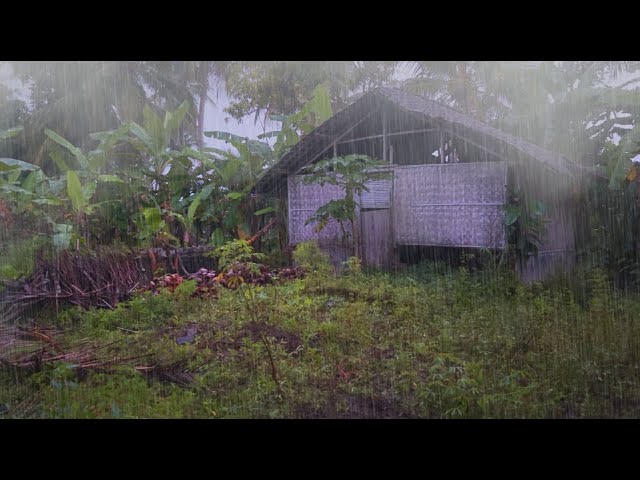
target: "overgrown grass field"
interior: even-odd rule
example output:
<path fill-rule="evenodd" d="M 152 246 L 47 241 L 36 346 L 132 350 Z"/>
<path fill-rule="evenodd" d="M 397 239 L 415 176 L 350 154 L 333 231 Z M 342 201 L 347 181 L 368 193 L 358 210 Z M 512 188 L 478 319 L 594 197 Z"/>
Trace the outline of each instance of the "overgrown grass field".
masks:
<path fill-rule="evenodd" d="M 524 285 L 511 273 L 470 272 L 465 268 L 441 274 L 420 266 L 403 274 L 361 273 L 355 268 L 337 277 L 321 271 L 280 285 L 260 286 L 244 285 L 236 290 L 220 289 L 217 298 L 192 298 L 193 282 L 184 282 L 174 293 L 144 294 L 114 309 L 66 310 L 38 321 L 65 331 L 57 342 L 60 347 L 87 342 L 106 347 L 96 351 L 101 360 L 132 358 L 130 365 L 104 369 L 80 369 L 67 361 L 44 367 L 35 372 L 2 368 L 0 398 L 5 418 L 530 418 L 640 417 L 640 295 L 612 291 L 601 272 L 587 272 L 573 289 L 565 278 L 546 285 Z"/>

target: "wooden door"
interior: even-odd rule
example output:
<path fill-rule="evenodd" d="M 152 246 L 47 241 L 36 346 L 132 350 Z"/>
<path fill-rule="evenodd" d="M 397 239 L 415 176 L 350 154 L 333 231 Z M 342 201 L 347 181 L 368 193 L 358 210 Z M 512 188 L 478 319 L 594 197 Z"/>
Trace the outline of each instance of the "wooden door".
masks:
<path fill-rule="evenodd" d="M 363 256 L 363 264 L 367 266 L 388 267 L 391 253 L 390 216 L 390 209 L 379 209 L 377 210 L 364 210 L 360 212 L 361 226 L 361 240 Z"/>

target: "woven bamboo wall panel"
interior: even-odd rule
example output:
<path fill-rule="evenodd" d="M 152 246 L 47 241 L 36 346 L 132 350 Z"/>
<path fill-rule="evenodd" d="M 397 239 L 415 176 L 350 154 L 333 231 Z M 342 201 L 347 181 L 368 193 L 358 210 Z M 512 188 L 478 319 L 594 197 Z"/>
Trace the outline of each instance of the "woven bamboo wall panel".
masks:
<path fill-rule="evenodd" d="M 367 182 L 366 185 L 370 192 L 362 192 L 360 200 L 360 207 L 363 209 L 382 209 L 390 207 L 391 199 L 391 179 L 386 180 L 378 180 Z"/>
<path fill-rule="evenodd" d="M 393 192 L 394 209 L 393 214 L 395 238 L 396 243 L 408 245 L 428 245 L 502 248 L 505 243 L 505 234 L 503 224 L 503 205 L 506 199 L 506 162 L 494 163 L 466 163 L 442 165 L 427 165 L 396 168 Z"/>
<path fill-rule="evenodd" d="M 308 218 L 314 214 L 319 207 L 331 200 L 344 198 L 344 192 L 341 187 L 330 185 L 320 186 L 315 184 L 306 186 L 303 181 L 303 176 L 288 176 L 289 225 L 289 243 L 294 244 L 313 239 L 319 240 L 327 243 L 338 243 L 342 242 L 343 232 L 337 222 L 332 221 L 319 233 L 314 232 L 317 224 L 304 225 Z M 350 233 L 350 225 L 345 225 L 345 230 Z"/>

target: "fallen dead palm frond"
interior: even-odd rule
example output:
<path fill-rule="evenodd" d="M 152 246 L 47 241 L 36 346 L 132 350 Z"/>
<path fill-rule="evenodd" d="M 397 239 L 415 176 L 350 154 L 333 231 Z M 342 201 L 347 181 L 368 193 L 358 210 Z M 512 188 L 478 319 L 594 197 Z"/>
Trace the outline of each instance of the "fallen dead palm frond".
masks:
<path fill-rule="evenodd" d="M 97 306 L 112 308 L 119 302 L 129 298 L 132 292 L 139 283 L 143 275 L 143 269 L 135 255 L 108 251 L 104 251 L 98 254 L 89 254 L 65 251 L 54 259 L 37 258 L 34 273 L 26 279 L 19 281 L 4 282 L 4 289 L 0 294 L 0 324 L 13 322 L 30 309 L 54 307 L 66 304 L 76 305 L 86 308 Z"/>
<path fill-rule="evenodd" d="M 147 354 L 122 357 L 117 355 L 117 348 L 122 340 L 101 344 L 84 339 L 69 345 L 63 345 L 64 332 L 34 324 L 29 326 L 0 327 L 0 368 L 5 368 L 32 373 L 40 370 L 43 366 L 64 363 L 72 365 L 77 372 L 86 371 L 96 371 L 109 374 L 118 366 L 131 366 L 139 373 L 158 380 L 174 383 L 181 386 L 187 386 L 193 382 L 194 374 L 188 367 L 186 360 L 165 364 L 153 364 L 153 354 Z M 141 359 L 146 359 L 148 364 L 140 364 Z"/>

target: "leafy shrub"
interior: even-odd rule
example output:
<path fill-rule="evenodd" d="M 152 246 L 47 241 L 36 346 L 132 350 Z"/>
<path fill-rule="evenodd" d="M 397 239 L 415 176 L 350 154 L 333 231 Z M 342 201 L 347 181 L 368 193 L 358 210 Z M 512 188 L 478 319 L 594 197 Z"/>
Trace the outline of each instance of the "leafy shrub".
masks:
<path fill-rule="evenodd" d="M 321 250 L 316 241 L 310 241 L 306 242 L 302 242 L 297 245 L 293 253 L 293 260 L 306 271 L 310 273 L 326 273 L 330 272 L 332 268 L 329 256 L 327 253 Z"/>
<path fill-rule="evenodd" d="M 211 255 L 218 259 L 218 269 L 222 272 L 226 271 L 235 263 L 244 263 L 252 267 L 259 271 L 259 267 L 258 262 L 262 262 L 266 259 L 266 255 L 254 251 L 253 247 L 245 240 L 240 239 L 228 242 L 214 250 Z"/>
<path fill-rule="evenodd" d="M 357 274 L 362 272 L 362 264 L 361 260 L 357 257 L 352 256 L 347 259 L 344 263 L 345 269 L 345 274 Z"/>
<path fill-rule="evenodd" d="M 36 252 L 52 248 L 50 244 L 45 236 L 35 236 L 29 240 L 16 242 L 10 242 L 4 245 L 0 245 L 0 279 L 13 279 L 19 277 L 27 277 L 32 273 L 35 265 L 36 256 Z"/>

